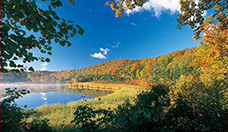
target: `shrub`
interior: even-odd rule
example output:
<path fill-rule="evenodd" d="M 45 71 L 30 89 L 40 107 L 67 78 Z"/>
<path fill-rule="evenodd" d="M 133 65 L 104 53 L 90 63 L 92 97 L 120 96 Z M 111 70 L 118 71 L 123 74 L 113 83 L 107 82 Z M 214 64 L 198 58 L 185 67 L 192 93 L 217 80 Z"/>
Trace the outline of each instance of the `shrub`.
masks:
<path fill-rule="evenodd" d="M 127 100 L 124 105 L 118 107 L 115 112 L 116 114 L 115 119 L 113 119 L 110 128 L 110 130 L 115 131 L 117 131 L 116 130 L 125 132 L 130 131 L 136 132 L 137 131 L 160 131 L 158 130 L 164 131 L 168 128 L 167 127 L 165 123 L 165 116 L 170 105 L 170 100 L 168 94 L 169 90 L 164 86 L 162 85 L 158 85 L 154 87 L 153 88 L 143 92 L 138 95 L 135 101 L 135 104 L 130 104 Z"/>
<path fill-rule="evenodd" d="M 110 122 L 112 116 L 112 112 L 104 109 L 94 110 L 96 109 L 90 106 L 84 105 L 86 106 L 78 106 L 76 111 L 74 112 L 75 118 L 70 122 L 73 123 L 74 123 L 76 127 L 79 127 L 82 131 L 87 132 L 93 132 L 98 131 L 98 132 L 102 130 L 103 128 L 101 126 L 105 127 L 104 126 L 109 122 Z"/>
<path fill-rule="evenodd" d="M 124 104 L 120 106 L 112 112 L 104 110 L 94 110 L 90 107 L 86 106 L 80 106 L 75 113 L 75 119 L 74 121 L 82 131 L 90 131 L 127 132 L 149 131 L 162 132 L 171 132 L 180 131 L 193 132 L 204 131 L 208 132 L 215 131 L 226 131 L 227 127 L 227 118 L 226 109 L 222 103 L 218 103 L 225 99 L 224 97 L 218 98 L 217 103 L 213 105 L 206 102 L 199 101 L 195 103 L 190 100 L 180 93 L 177 93 L 174 103 L 171 103 L 169 88 L 163 85 L 158 85 L 152 87 L 146 91 L 139 94 L 135 100 L 134 104 L 129 103 L 127 99 Z M 103 115 L 101 119 L 102 119 L 103 123 L 99 123 L 100 119 L 96 115 Z M 202 97 L 206 95 L 202 93 L 198 93 Z M 192 86 L 197 87 L 193 85 L 188 87 L 193 90 Z M 218 87 L 222 85 L 213 85 Z"/>
<path fill-rule="evenodd" d="M 16 106 L 15 99 L 21 97 L 21 94 L 26 94 L 26 92 L 25 90 L 21 91 L 22 90 L 16 91 L 16 88 L 12 90 L 8 88 L 6 90 L 6 94 L 9 96 L 1 102 L 1 130 L 7 132 L 16 132 L 20 131 L 21 121 L 24 118 L 25 114 L 21 108 Z"/>

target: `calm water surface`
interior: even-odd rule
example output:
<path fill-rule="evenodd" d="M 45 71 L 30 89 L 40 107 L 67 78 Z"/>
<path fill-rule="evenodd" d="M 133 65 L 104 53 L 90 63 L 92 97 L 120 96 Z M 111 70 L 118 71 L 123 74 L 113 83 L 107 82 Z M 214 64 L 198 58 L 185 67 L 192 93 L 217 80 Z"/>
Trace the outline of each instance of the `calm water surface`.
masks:
<path fill-rule="evenodd" d="M 16 100 L 16 102 L 19 107 L 23 107 L 27 104 L 27 108 L 35 108 L 45 104 L 52 104 L 59 103 L 66 104 L 72 101 L 79 101 L 83 99 L 93 99 L 98 96 L 104 96 L 113 92 L 100 90 L 92 89 L 86 89 L 70 88 L 66 87 L 66 84 L 13 84 L 15 85 L 9 84 L 1 84 L 1 100 L 3 100 L 6 96 L 5 92 L 5 88 L 9 88 L 26 89 L 30 91 L 30 93 L 25 95 L 22 97 Z"/>

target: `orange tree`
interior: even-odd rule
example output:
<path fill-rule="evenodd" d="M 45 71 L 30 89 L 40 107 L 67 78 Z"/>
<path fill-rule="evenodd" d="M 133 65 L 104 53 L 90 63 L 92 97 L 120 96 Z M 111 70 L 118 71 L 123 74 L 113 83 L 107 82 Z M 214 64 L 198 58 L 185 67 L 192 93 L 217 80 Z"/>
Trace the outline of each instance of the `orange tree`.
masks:
<path fill-rule="evenodd" d="M 224 75 L 227 74 L 227 50 L 228 52 L 227 37 L 228 32 L 227 25 L 227 9 L 228 1 L 226 0 L 179 0 L 180 8 L 180 12 L 179 16 L 177 20 L 179 24 L 176 28 L 180 28 L 183 26 L 188 25 L 194 32 L 194 36 L 193 34 L 194 39 L 199 40 L 201 44 L 197 50 L 195 50 L 194 58 L 189 63 L 189 67 L 194 67 L 197 65 L 200 67 L 196 69 L 202 73 L 200 78 L 206 86 L 210 86 L 217 81 L 224 79 Z M 119 17 L 123 14 L 125 10 L 129 9 L 131 10 L 144 5 L 149 0 L 121 0 L 117 1 L 109 1 L 105 3 L 108 5 L 116 12 L 116 17 Z M 208 16 L 204 16 L 205 12 L 207 12 Z"/>

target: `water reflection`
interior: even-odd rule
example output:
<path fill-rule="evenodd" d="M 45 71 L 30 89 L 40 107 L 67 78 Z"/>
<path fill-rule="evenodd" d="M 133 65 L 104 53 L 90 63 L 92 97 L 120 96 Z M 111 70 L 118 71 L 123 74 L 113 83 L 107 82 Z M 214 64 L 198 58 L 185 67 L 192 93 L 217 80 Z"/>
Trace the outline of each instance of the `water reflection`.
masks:
<path fill-rule="evenodd" d="M 40 93 L 41 95 L 41 100 L 42 98 L 45 102 L 47 100 L 46 93 Z"/>
<path fill-rule="evenodd" d="M 42 96 L 44 93 L 56 91 L 63 93 L 78 93 L 84 95 L 88 95 L 92 97 L 104 96 L 108 94 L 112 93 L 112 91 L 107 91 L 96 89 L 86 89 L 70 88 L 65 85 L 67 84 L 17 84 L 12 85 L 8 84 L 1 84 L 1 97 L 5 97 L 5 88 L 14 88 L 16 87 L 18 89 L 26 89 L 30 91 L 30 93 L 41 93 Z"/>
<path fill-rule="evenodd" d="M 70 88 L 66 87 L 66 84 L 32 84 L 14 85 L 7 85 L 1 84 L 1 100 L 5 98 L 6 94 L 5 93 L 5 88 L 9 88 L 26 89 L 30 91 L 30 94 L 28 94 L 16 100 L 16 102 L 18 105 L 18 106 L 22 107 L 27 104 L 28 108 L 35 108 L 41 105 L 48 104 L 61 103 L 66 104 L 71 101 L 78 101 L 82 99 L 93 99 L 94 97 L 103 96 L 104 96 L 113 92 L 109 91 L 108 91 L 93 89 L 86 89 Z"/>

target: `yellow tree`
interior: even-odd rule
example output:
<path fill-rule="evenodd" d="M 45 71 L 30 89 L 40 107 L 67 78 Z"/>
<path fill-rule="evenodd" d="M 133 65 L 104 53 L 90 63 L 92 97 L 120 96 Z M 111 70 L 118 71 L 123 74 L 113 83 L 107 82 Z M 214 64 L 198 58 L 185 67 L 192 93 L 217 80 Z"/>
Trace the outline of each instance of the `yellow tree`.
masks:
<path fill-rule="evenodd" d="M 217 23 L 215 24 L 211 22 L 212 17 L 208 17 L 204 22 L 203 27 L 203 31 L 205 34 L 203 38 L 201 39 L 203 42 L 200 46 L 198 50 L 196 52 L 195 58 L 192 62 L 191 64 L 195 65 L 196 64 L 201 65 L 200 69 L 198 70 L 202 71 L 201 79 L 206 85 L 210 85 L 215 81 L 219 79 L 224 79 L 224 74 L 226 73 L 227 75 L 227 53 L 228 49 L 227 40 L 227 36 L 228 30 L 222 30 L 223 27 L 221 23 Z"/>
<path fill-rule="evenodd" d="M 228 36 L 227 27 L 227 10 L 228 0 L 179 0 L 180 8 L 180 13 L 177 19 L 179 25 L 177 26 L 179 29 L 183 26 L 187 25 L 195 31 L 193 36 L 196 40 L 200 40 L 204 44 L 199 49 L 196 54 L 196 59 L 194 59 L 192 64 L 196 64 L 193 62 L 196 62 L 202 66 L 201 71 L 205 73 L 203 78 L 210 78 L 216 74 L 213 73 L 217 73 L 216 78 L 227 72 L 226 70 L 227 60 L 227 40 Z M 120 17 L 124 12 L 126 10 L 130 10 L 134 9 L 138 7 L 142 7 L 149 0 L 120 0 L 116 1 L 112 0 L 114 1 L 109 1 L 105 4 L 111 6 L 111 9 L 116 12 L 116 17 Z M 209 10 L 207 17 L 203 15 Z M 207 75 L 212 75 L 210 77 Z"/>

